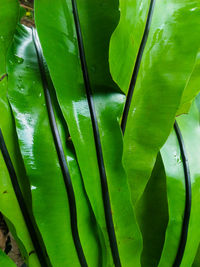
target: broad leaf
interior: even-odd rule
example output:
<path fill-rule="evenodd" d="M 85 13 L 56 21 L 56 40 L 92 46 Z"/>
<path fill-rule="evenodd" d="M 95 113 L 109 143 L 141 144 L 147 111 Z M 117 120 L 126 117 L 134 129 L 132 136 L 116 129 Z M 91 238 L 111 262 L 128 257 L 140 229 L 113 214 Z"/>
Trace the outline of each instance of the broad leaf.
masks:
<path fill-rule="evenodd" d="M 70 213 L 70 203 L 68 199 L 69 196 L 66 190 L 62 172 L 57 153 L 49 118 L 42 80 L 45 74 L 40 71 L 35 47 L 32 38 L 32 31 L 26 27 L 18 26 L 14 41 L 9 54 L 9 66 L 8 70 L 9 74 L 9 99 L 14 113 L 18 137 L 21 151 L 31 186 L 33 206 L 33 212 L 40 231 L 46 246 L 47 252 L 53 266 L 72 265 L 78 266 L 80 265 L 72 236 L 72 225 L 69 219 L 74 215 Z M 69 136 L 67 127 L 59 110 L 54 93 L 51 88 L 51 96 L 57 123 L 61 137 L 64 153 L 72 180 L 75 194 L 77 213 L 78 228 L 83 249 L 88 262 L 89 266 L 98 266 L 99 262 L 101 263 L 101 249 L 99 245 L 99 240 L 98 229 L 85 194 L 79 169 Z M 13 55 L 17 55 L 23 63 L 19 64 L 13 63 Z"/>
<path fill-rule="evenodd" d="M 184 139 L 186 149 L 189 163 L 191 177 L 192 195 L 192 203 L 190 219 L 187 242 L 182 262 L 181 267 L 191 266 L 194 260 L 195 256 L 200 240 L 200 231 L 199 227 L 200 223 L 200 214 L 199 210 L 200 196 L 199 192 L 200 182 L 200 169 L 199 160 L 200 146 L 199 142 L 200 138 L 199 112 L 196 105 L 195 100 L 192 105 L 191 109 L 188 115 L 180 116 L 177 120 Z"/>
<path fill-rule="evenodd" d="M 200 29 L 200 12 L 199 14 L 200 2 L 197 0 L 193 1 L 161 0 L 151 1 L 150 10 L 145 31 L 136 60 L 133 60 L 132 65 L 125 65 L 125 62 L 129 56 L 136 54 L 136 49 L 132 40 L 135 30 L 133 26 L 132 30 L 132 34 L 128 33 L 129 39 L 126 31 L 119 30 L 118 38 L 113 38 L 111 46 L 115 50 L 110 52 L 110 61 L 114 62 L 114 58 L 119 50 L 116 47 L 125 47 L 121 40 L 127 39 L 128 47 L 126 53 L 121 53 L 116 56 L 120 59 L 115 63 L 121 66 L 120 68 L 125 68 L 124 72 L 130 73 L 135 63 L 135 66 L 132 78 L 128 95 L 126 107 L 122 121 L 123 131 L 125 131 L 124 142 L 124 152 L 123 159 L 129 182 L 131 187 L 133 204 L 141 197 L 147 183 L 155 163 L 156 157 L 159 150 L 165 142 L 173 125 L 186 83 L 193 69 L 196 57 L 199 50 L 200 36 L 198 33 Z M 138 17 L 133 15 L 127 20 L 125 14 L 129 14 L 131 8 L 136 1 L 126 1 L 126 8 L 122 10 L 122 20 L 126 19 L 126 25 L 129 30 L 131 24 L 138 25 Z M 113 77 L 116 81 L 119 74 L 113 64 L 111 69 Z M 119 84 L 124 92 L 127 92 L 127 81 L 121 82 Z M 135 34 L 135 43 L 140 43 L 141 37 Z M 130 100 L 133 92 L 132 101 Z M 119 37 L 126 35 L 126 37 Z"/>
<path fill-rule="evenodd" d="M 1 8 L 0 17 L 0 74 L 1 78 L 0 85 L 0 128 L 2 132 L 13 163 L 23 192 L 28 206 L 31 201 L 28 195 L 29 191 L 25 172 L 18 146 L 16 133 L 15 131 L 13 118 L 11 112 L 10 106 L 7 99 L 7 77 L 5 76 L 6 72 L 6 59 L 7 51 L 12 40 L 19 14 L 19 10 L 18 1 L 12 0 L 5 1 L 1 0 L 0 3 Z M 0 199 L 0 210 L 13 225 L 16 230 L 12 231 L 17 241 L 23 255 L 29 263 L 29 266 L 39 266 L 39 262 L 35 253 L 29 254 L 34 248 L 29 234 L 17 199 L 13 187 L 8 171 L 1 153 L 0 154 L 0 186 L 1 190 Z M 6 20 L 6 26 L 4 25 Z"/>
<path fill-rule="evenodd" d="M 185 206 L 185 180 L 183 170 L 182 160 L 178 146 L 175 133 L 173 131 L 161 151 L 164 160 L 166 173 L 168 178 L 168 189 L 169 211 L 169 221 L 163 253 L 159 266 L 167 266 L 169 263 L 173 265 L 180 241 L 180 232 L 182 228 L 183 218 L 183 214 Z M 192 197 L 192 202 L 191 211 L 187 236 L 187 240 L 182 261 L 180 266 L 184 267 L 191 266 L 194 260 L 195 256 L 200 240 L 199 224 L 200 224 L 199 208 L 200 194 L 199 196 L 200 176 L 200 170 L 198 158 L 200 151 L 200 147 L 198 144 L 200 138 L 199 113 L 195 101 L 194 101 L 188 115 L 183 115 L 177 119 L 178 124 L 183 137 L 184 142 L 188 159 L 190 175 L 191 175 Z"/>
<path fill-rule="evenodd" d="M 6 70 L 6 58 L 7 50 L 12 40 L 15 29 L 19 14 L 19 8 L 18 1 L 16 0 L 0 0 L 1 11 L 0 16 L 0 63 L 1 61 L 0 70 L 0 78 L 5 74 Z M 5 24 L 5 20 L 6 22 L 6 27 Z"/>
<path fill-rule="evenodd" d="M 126 176 L 122 166 L 122 137 L 120 132 L 119 121 L 121 115 L 124 98 L 119 89 L 113 82 L 109 73 L 108 58 L 108 50 L 110 37 L 118 21 L 118 4 L 116 0 L 100 2 L 99 0 L 91 1 L 78 1 L 60 0 L 56 2 L 52 0 L 48 2 L 48 9 L 45 0 L 35 1 L 36 25 L 45 56 L 56 91 L 59 103 L 68 127 L 76 152 L 78 161 L 81 171 L 85 188 L 97 221 L 103 232 L 108 255 L 106 261 L 105 266 L 113 265 L 111 256 L 110 245 L 111 245 L 116 265 L 120 266 L 120 259 L 122 265 L 131 266 L 140 266 L 141 238 L 135 219 L 130 199 Z M 116 248 L 115 235 L 117 241 L 119 256 Z M 79 14 L 80 25 L 77 21 Z M 77 1 L 78 10 L 75 9 Z M 109 245 L 108 234 L 111 241 Z M 80 27 L 82 31 L 82 37 L 80 33 Z M 115 234 L 112 225 L 114 223 Z"/>
<path fill-rule="evenodd" d="M 153 170 L 150 178 L 146 187 L 143 195 L 135 208 L 137 217 L 143 237 L 143 251 L 141 257 L 141 266 L 146 267 L 154 267 L 158 265 L 163 248 L 165 237 L 165 233 L 168 222 L 168 208 L 167 197 L 166 180 L 166 176 L 161 156 L 160 157 L 160 153 L 157 158 L 156 163 Z"/>
<path fill-rule="evenodd" d="M 161 150 L 161 154 L 163 162 L 165 167 L 165 171 L 167 179 L 167 192 L 168 202 L 169 216 L 169 220 L 165 236 L 165 241 L 160 261 L 158 267 L 173 266 L 178 250 L 179 246 L 182 228 L 183 219 L 185 207 L 185 185 L 184 172 L 179 144 L 174 130 L 173 130 Z"/>
<path fill-rule="evenodd" d="M 120 21 L 112 36 L 110 44 L 109 56 L 110 68 L 112 76 L 123 92 L 127 93 L 129 88 L 130 82 L 132 75 L 137 56 L 145 27 L 147 19 L 148 12 L 150 5 L 150 0 L 119 0 L 120 17 Z"/>
<path fill-rule="evenodd" d="M 192 103 L 194 99 L 197 95 L 200 90 L 200 84 L 199 86 L 200 80 L 200 52 L 198 52 L 193 70 L 186 84 L 181 100 L 180 106 L 177 112 L 177 115 L 182 115 L 180 114 L 188 113 Z"/>

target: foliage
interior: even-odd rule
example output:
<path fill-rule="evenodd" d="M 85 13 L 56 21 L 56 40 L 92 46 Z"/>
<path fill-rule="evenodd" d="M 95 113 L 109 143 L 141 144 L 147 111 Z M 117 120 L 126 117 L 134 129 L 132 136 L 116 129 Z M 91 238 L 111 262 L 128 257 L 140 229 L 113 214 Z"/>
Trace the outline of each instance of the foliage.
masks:
<path fill-rule="evenodd" d="M 19 22 L 24 14 L 17 0 L 0 0 L 2 8 L 0 16 L 0 110 L 2 115 L 0 119 L 0 210 L 17 242 L 27 266 L 34 267 L 40 266 L 139 267 L 164 267 L 179 266 L 183 267 L 198 266 L 200 238 L 199 191 L 200 186 L 199 143 L 200 135 L 199 123 L 200 103 L 199 90 L 200 12 L 200 1 L 152 0 L 112 0 L 108 1 L 90 0 L 48 0 L 35 0 L 34 9 L 36 29 L 26 27 Z M 0 261 L 7 266 L 15 265 L 1 250 Z"/>

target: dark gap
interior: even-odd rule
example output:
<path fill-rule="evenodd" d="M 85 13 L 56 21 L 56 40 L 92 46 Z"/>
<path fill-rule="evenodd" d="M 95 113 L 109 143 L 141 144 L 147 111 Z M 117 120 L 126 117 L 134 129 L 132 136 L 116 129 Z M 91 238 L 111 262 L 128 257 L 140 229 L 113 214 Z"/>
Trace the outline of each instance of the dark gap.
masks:
<path fill-rule="evenodd" d="M 4 215 L 4 219 L 8 227 L 9 231 L 8 235 L 10 236 L 12 249 L 11 250 L 8 254 L 8 255 L 15 263 L 18 267 L 22 267 L 20 266 L 27 261 L 28 261 L 28 253 L 24 245 L 21 241 L 18 236 L 15 228 L 11 221 L 6 217 Z"/>
<path fill-rule="evenodd" d="M 34 4 L 34 0 L 19 0 L 20 4 L 21 5 L 25 7 L 26 8 L 34 9 L 33 8 Z"/>
<path fill-rule="evenodd" d="M 0 232 L 1 232 L 3 237 L 6 238 L 7 238 L 7 236 L 9 232 L 8 226 L 7 225 L 1 212 L 0 213 Z M 1 238 L 0 240 L 1 241 L 0 243 L 1 243 L 3 244 L 1 245 L 5 245 L 2 243 L 4 243 L 6 242 L 2 242 Z M 3 247 L 0 247 L 0 249 L 3 249 Z"/>
<path fill-rule="evenodd" d="M 34 15 L 34 1 L 32 0 L 21 0 L 19 1 L 20 3 L 20 18 L 21 18 L 20 22 L 28 27 L 33 27 L 35 26 Z"/>
<path fill-rule="evenodd" d="M 21 266 L 27 258 L 27 254 L 25 253 L 24 252 L 22 256 L 22 251 L 26 251 L 23 245 L 16 235 L 16 231 L 10 221 L 0 212 L 0 249 L 5 252 L 4 253 L 8 255 L 8 257 L 14 261 L 18 267 L 22 267 Z"/>

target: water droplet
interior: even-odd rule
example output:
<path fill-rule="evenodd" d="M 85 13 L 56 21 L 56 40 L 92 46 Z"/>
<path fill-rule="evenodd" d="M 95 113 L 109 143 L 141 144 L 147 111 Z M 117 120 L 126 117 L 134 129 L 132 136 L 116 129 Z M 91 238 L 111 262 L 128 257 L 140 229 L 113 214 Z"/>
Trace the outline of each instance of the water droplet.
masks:
<path fill-rule="evenodd" d="M 133 116 L 136 111 L 136 108 L 134 108 L 133 111 L 132 115 L 133 113 Z"/>
<path fill-rule="evenodd" d="M 182 162 L 180 158 L 177 158 L 177 163 L 179 164 L 183 163 Z"/>
<path fill-rule="evenodd" d="M 4 36 L 1 35 L 0 37 L 1 41 L 5 42 L 3 41 L 5 41 Z"/>
<path fill-rule="evenodd" d="M 15 63 L 22 64 L 24 61 L 24 59 L 19 57 L 15 55 Z"/>
<path fill-rule="evenodd" d="M 32 185 L 31 188 L 31 190 L 33 190 L 37 189 L 37 187 Z"/>
<path fill-rule="evenodd" d="M 194 11 L 198 9 L 197 7 L 195 8 L 190 9 L 190 11 Z"/>
<path fill-rule="evenodd" d="M 174 152 L 174 157 L 177 163 L 180 164 L 182 163 L 180 156 L 180 155 L 177 154 L 177 152 Z"/>
<path fill-rule="evenodd" d="M 23 63 L 24 59 L 22 58 L 18 58 L 17 61 L 18 65 L 19 64 Z"/>

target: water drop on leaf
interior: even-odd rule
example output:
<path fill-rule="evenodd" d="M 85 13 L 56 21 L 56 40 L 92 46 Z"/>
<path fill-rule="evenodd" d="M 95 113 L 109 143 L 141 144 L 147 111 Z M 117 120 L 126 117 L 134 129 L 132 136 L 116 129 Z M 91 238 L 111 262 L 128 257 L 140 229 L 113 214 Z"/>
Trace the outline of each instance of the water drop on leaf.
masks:
<path fill-rule="evenodd" d="M 24 61 L 24 59 L 19 57 L 15 55 L 15 63 L 22 64 Z"/>

